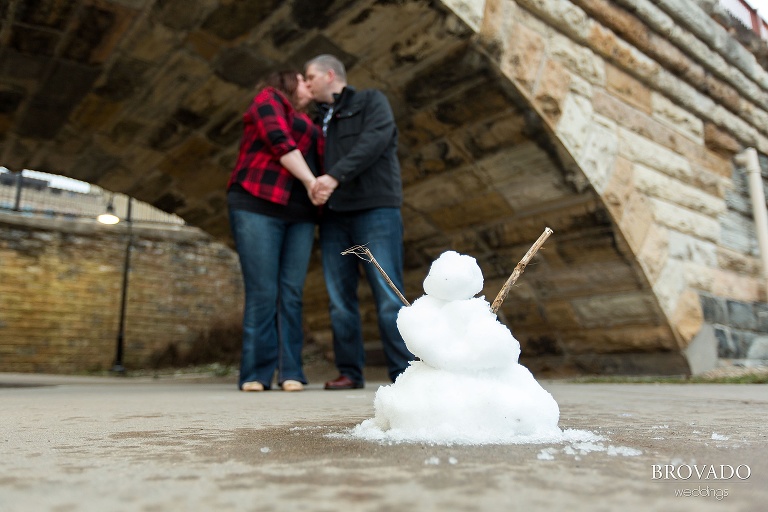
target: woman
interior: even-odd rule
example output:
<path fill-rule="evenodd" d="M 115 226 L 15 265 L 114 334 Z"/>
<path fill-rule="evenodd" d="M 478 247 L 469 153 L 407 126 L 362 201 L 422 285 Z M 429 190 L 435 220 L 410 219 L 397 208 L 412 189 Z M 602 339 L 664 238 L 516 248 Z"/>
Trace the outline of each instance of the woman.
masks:
<path fill-rule="evenodd" d="M 227 187 L 230 223 L 240 261 L 245 287 L 245 302 L 239 388 L 243 391 L 261 391 L 269 389 L 276 371 L 278 383 L 284 391 L 301 391 L 307 382 L 303 372 L 301 356 L 303 341 L 302 318 L 302 294 L 313 242 L 317 207 L 311 198 L 319 171 L 322 140 L 319 130 L 304 112 L 312 97 L 301 75 L 295 71 L 282 71 L 271 74 L 260 86 L 259 91 L 243 117 L 244 131 L 236 164 Z"/>

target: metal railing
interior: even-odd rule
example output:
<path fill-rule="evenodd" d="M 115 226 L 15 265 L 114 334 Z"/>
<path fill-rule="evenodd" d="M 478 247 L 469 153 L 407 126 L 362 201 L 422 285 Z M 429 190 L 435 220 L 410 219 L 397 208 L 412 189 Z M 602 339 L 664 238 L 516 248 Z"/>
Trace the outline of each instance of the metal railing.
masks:
<path fill-rule="evenodd" d="M 63 179 L 59 176 L 33 171 L 11 172 L 4 168 L 0 168 L 0 210 L 8 210 L 24 214 L 68 218 L 95 218 L 106 211 L 108 205 L 112 204 L 115 214 L 122 219 L 127 218 L 129 197 L 123 194 L 109 192 L 97 186 L 73 180 Z M 146 223 L 155 223 L 185 225 L 184 220 L 178 216 L 164 212 L 140 201 L 132 201 L 131 222 Z"/>

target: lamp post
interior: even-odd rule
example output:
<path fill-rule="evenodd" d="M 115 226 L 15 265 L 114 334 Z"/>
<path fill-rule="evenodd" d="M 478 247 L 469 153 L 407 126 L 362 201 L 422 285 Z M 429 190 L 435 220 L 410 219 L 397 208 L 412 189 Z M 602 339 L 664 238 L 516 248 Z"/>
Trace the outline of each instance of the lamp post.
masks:
<path fill-rule="evenodd" d="M 130 267 L 130 259 L 132 247 L 132 224 L 131 220 L 132 208 L 132 198 L 128 195 L 127 204 L 127 211 L 125 219 L 127 224 L 128 240 L 126 246 L 124 263 L 123 268 L 118 334 L 117 333 L 115 359 L 113 365 L 110 371 L 119 375 L 124 375 L 126 371 L 123 362 L 125 323 L 128 284 Z M 120 219 L 114 215 L 114 209 L 112 203 L 112 198 L 110 198 L 106 213 L 98 216 L 98 221 L 107 224 L 116 224 Z"/>

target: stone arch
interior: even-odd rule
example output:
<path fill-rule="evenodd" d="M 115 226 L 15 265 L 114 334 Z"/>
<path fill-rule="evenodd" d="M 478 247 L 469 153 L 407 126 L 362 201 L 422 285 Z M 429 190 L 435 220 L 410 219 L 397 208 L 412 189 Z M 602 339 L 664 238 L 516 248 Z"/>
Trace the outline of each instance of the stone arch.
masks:
<path fill-rule="evenodd" d="M 237 152 L 239 116 L 252 97 L 252 83 L 265 70 L 289 64 L 299 66 L 316 53 L 335 52 L 348 64 L 351 84 L 382 89 L 392 102 L 400 130 L 405 197 L 407 296 L 418 295 L 427 266 L 442 250 L 453 249 L 476 256 L 486 277 L 485 295 L 493 297 L 525 251 L 547 225 L 556 232 L 505 303 L 502 314 L 523 346 L 523 361 L 535 368 L 570 366 L 596 372 L 687 372 L 686 351 L 702 332 L 716 333 L 724 325 L 750 333 L 768 329 L 755 320 L 735 321 L 740 312 L 765 307 L 765 291 L 748 224 L 741 195 L 729 200 L 740 172 L 731 157 L 749 145 L 768 153 L 768 76 L 763 65 L 710 17 L 711 2 L 683 0 L 563 0 L 419 0 L 404 2 L 373 0 L 198 2 L 191 8 L 188 1 L 77 0 L 32 17 L 25 0 L 11 0 L 0 8 L 0 163 L 16 170 L 28 167 L 76 178 L 131 195 L 179 216 L 222 240 L 229 237 L 223 188 Z M 306 322 L 316 337 L 330 336 L 322 278 L 316 264 L 308 277 Z M 90 19 L 99 19 L 97 30 L 88 30 Z M 368 303 L 364 318 L 375 314 Z"/>
<path fill-rule="evenodd" d="M 710 323 L 731 321 L 705 314 L 705 304 L 713 295 L 739 308 L 751 309 L 752 318 L 764 307 L 765 291 L 753 251 L 740 252 L 725 241 L 729 218 L 729 193 L 738 170 L 731 157 L 750 144 L 766 152 L 768 132 L 761 120 L 766 116 L 766 71 L 741 47 L 730 54 L 722 44 L 727 32 L 704 12 L 675 1 L 656 3 L 634 0 L 614 2 L 579 2 L 487 1 L 478 28 L 480 43 L 543 119 L 559 150 L 569 156 L 579 175 L 584 177 L 609 215 L 616 237 L 621 239 L 643 285 L 643 299 L 652 301 L 668 329 L 665 347 L 684 353 L 695 372 L 714 365 L 718 343 Z"/>

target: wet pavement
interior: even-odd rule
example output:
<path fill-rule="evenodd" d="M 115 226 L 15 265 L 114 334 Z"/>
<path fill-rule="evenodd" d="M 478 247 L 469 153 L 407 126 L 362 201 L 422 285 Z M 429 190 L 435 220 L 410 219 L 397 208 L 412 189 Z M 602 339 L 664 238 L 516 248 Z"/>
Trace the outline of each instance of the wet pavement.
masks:
<path fill-rule="evenodd" d="M 562 381 L 541 381 L 560 404 L 560 428 L 590 431 L 603 437 L 602 441 L 494 446 L 436 446 L 424 444 L 387 445 L 352 438 L 347 430 L 373 415 L 373 396 L 380 383 L 370 381 L 364 390 L 324 391 L 317 382 L 301 393 L 240 393 L 231 379 L 169 378 L 109 378 L 0 374 L 0 511 L 285 511 L 515 510 L 624 511 L 765 511 L 768 495 L 768 385 L 658 384 L 579 384 Z"/>

